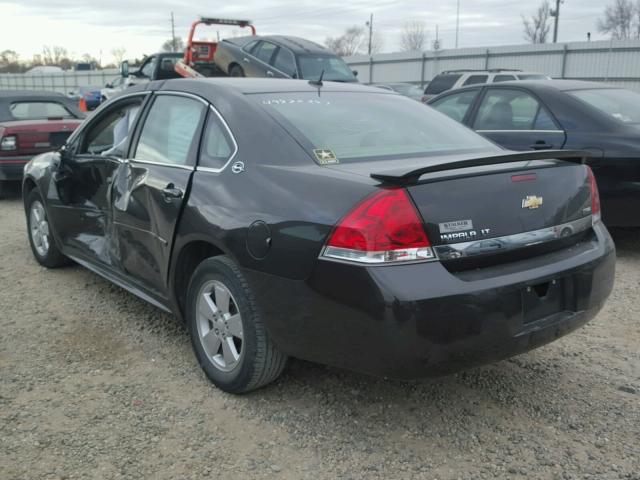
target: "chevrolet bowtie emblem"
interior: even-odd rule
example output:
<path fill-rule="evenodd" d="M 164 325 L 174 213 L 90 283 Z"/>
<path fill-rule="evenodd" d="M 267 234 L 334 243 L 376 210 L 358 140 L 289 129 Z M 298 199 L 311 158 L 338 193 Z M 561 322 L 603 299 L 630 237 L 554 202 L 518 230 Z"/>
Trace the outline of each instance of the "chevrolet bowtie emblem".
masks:
<path fill-rule="evenodd" d="M 522 208 L 535 209 L 539 208 L 543 203 L 543 197 L 539 197 L 535 195 L 530 195 L 523 199 L 522 200 Z"/>

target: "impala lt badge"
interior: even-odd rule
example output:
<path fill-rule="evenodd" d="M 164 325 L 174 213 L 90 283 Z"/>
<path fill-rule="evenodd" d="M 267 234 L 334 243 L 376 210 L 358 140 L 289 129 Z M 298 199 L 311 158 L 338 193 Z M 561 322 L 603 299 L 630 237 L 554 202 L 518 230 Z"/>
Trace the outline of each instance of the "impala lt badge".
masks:
<path fill-rule="evenodd" d="M 539 197 L 535 195 L 530 195 L 523 199 L 522 200 L 522 208 L 532 209 L 536 209 L 540 207 L 543 203 L 543 197 Z"/>

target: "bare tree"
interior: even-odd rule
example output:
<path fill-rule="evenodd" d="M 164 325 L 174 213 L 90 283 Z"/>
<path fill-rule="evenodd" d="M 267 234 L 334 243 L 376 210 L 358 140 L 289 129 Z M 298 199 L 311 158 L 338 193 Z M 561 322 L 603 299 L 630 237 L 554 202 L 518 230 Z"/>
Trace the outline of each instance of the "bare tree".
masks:
<path fill-rule="evenodd" d="M 400 43 L 402 51 L 419 51 L 423 50 L 427 40 L 427 33 L 424 22 L 419 21 L 405 22 L 401 35 Z"/>
<path fill-rule="evenodd" d="M 331 50 L 337 55 L 342 56 L 350 56 L 360 52 L 364 41 L 365 33 L 362 27 L 354 26 L 347 29 L 344 34 L 338 37 L 328 37 L 325 41 L 326 47 Z"/>
<path fill-rule="evenodd" d="M 380 53 L 384 48 L 384 37 L 379 33 L 374 31 L 372 38 L 371 45 L 371 54 L 375 54 Z"/>
<path fill-rule="evenodd" d="M 616 39 L 627 39 L 633 37 L 638 38 L 638 28 L 635 28 L 637 23 L 635 18 L 636 14 L 640 9 L 640 3 L 634 6 L 631 0 L 615 0 L 613 4 L 605 7 L 604 16 L 598 20 L 598 28 L 600 32 L 609 34 Z"/>
<path fill-rule="evenodd" d="M 66 49 L 62 47 L 58 46 L 43 46 L 42 53 L 42 60 L 45 65 L 59 65 L 64 59 L 68 59 L 68 53 Z"/>
<path fill-rule="evenodd" d="M 540 5 L 535 13 L 528 18 L 522 15 L 522 19 L 524 28 L 524 36 L 527 41 L 534 44 L 539 44 L 546 43 L 550 28 L 550 22 L 549 24 L 551 10 L 548 0 L 544 0 Z"/>
<path fill-rule="evenodd" d="M 166 40 L 161 47 L 161 51 L 166 52 L 179 52 L 184 50 L 185 48 L 184 42 L 181 37 L 175 36 L 177 37 Z"/>
<path fill-rule="evenodd" d="M 126 53 L 126 48 L 122 46 L 118 47 L 111 50 L 111 53 L 113 57 L 116 64 L 119 65 L 123 60 Z"/>

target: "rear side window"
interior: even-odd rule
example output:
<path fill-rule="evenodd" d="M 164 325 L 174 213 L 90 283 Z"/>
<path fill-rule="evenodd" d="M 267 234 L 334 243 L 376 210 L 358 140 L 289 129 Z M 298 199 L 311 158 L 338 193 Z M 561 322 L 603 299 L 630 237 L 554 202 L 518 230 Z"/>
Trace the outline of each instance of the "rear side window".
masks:
<path fill-rule="evenodd" d="M 284 48 L 280 48 L 275 58 L 273 66 L 277 69 L 292 77 L 296 74 L 296 65 L 295 58 L 292 52 Z"/>
<path fill-rule="evenodd" d="M 15 102 L 10 105 L 10 110 L 12 117 L 16 120 L 30 120 L 54 118 L 75 118 L 74 115 L 61 104 L 56 102 L 45 102 L 39 101 L 37 102 Z"/>
<path fill-rule="evenodd" d="M 268 64 L 270 62 L 274 52 L 277 47 L 273 44 L 268 42 L 262 42 L 262 44 L 258 47 L 256 51 L 252 52 L 257 58 Z"/>
<path fill-rule="evenodd" d="M 459 122 L 462 122 L 467 112 L 472 104 L 478 93 L 478 89 L 471 90 L 449 95 L 429 105 L 442 113 Z"/>
<path fill-rule="evenodd" d="M 436 95 L 452 88 L 457 81 L 461 78 L 462 74 L 442 74 L 436 76 L 429 84 L 425 90 L 425 94 L 430 95 Z"/>
<path fill-rule="evenodd" d="M 167 95 L 160 95 L 155 100 L 144 123 L 133 158 L 137 160 L 172 165 L 185 165 L 189 163 L 189 158 L 205 107 L 202 102 L 186 97 Z"/>
<path fill-rule="evenodd" d="M 516 80 L 516 77 L 512 75 L 496 75 L 493 80 L 494 83 L 509 81 L 513 81 Z"/>
<path fill-rule="evenodd" d="M 474 125 L 474 129 L 481 130 L 552 130 L 556 128 L 551 116 L 541 104 L 531 95 L 521 90 L 501 89 L 490 89 L 482 100 Z"/>
<path fill-rule="evenodd" d="M 204 137 L 199 160 L 199 166 L 210 168 L 219 169 L 223 168 L 235 150 L 235 146 L 226 129 L 214 111 L 210 110 L 205 129 Z"/>
<path fill-rule="evenodd" d="M 467 79 L 463 84 L 464 86 L 469 85 L 486 83 L 488 79 L 488 75 L 472 75 L 467 78 Z"/>
<path fill-rule="evenodd" d="M 522 74 L 517 77 L 521 80 L 548 80 L 549 78 L 548 76 L 540 74 Z"/>

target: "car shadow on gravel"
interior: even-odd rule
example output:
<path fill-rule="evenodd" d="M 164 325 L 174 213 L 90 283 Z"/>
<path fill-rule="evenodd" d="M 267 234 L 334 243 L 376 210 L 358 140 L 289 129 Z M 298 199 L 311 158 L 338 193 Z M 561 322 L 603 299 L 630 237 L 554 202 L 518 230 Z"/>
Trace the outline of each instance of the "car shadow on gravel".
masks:
<path fill-rule="evenodd" d="M 625 228 L 613 227 L 608 229 L 615 243 L 618 257 L 640 257 L 640 228 Z"/>

